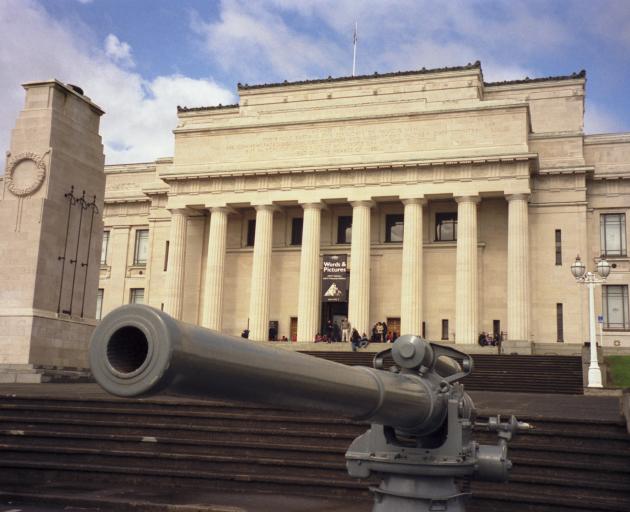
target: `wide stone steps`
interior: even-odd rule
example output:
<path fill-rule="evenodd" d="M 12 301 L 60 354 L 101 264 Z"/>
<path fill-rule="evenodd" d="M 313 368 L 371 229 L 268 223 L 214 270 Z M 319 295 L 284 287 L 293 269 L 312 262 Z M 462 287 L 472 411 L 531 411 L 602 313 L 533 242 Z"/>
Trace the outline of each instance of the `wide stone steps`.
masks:
<path fill-rule="evenodd" d="M 228 402 L 182 400 L 50 399 L 4 397 L 0 402 L 0 486 L 9 489 L 72 481 L 74 485 L 119 485 L 197 487 L 242 492 L 294 493 L 315 496 L 336 496 L 366 501 L 366 511 L 370 509 L 367 487 L 373 482 L 353 480 L 346 474 L 344 454 L 351 440 L 365 430 L 367 426 L 318 414 L 307 414 Z M 627 512 L 630 508 L 630 440 L 621 422 L 599 421 L 562 421 L 551 419 L 522 417 L 534 424 L 535 429 L 514 439 L 510 444 L 510 456 L 515 465 L 508 484 L 470 483 L 474 498 L 469 510 L 517 512 L 533 511 L 564 512 L 569 510 Z M 496 443 L 496 435 L 480 431 L 474 436 L 480 442 Z"/>
<path fill-rule="evenodd" d="M 568 356 L 534 356 L 477 354 L 473 356 L 475 366 L 473 373 L 462 380 L 467 389 L 473 390 L 522 392 L 533 393 L 548 393 L 583 394 L 583 385 L 582 362 L 580 357 Z M 375 353 L 364 352 L 313 351 L 304 353 L 344 364 L 351 365 L 372 366 Z M 388 355 L 384 362 L 386 367 L 393 365 L 393 360 Z M 392 346 L 384 345 L 383 350 Z"/>

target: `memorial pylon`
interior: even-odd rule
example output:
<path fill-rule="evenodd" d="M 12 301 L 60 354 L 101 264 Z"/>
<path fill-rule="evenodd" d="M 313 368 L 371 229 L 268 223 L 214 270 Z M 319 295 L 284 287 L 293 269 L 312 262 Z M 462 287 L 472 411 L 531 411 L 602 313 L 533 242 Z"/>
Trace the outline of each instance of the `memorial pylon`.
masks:
<path fill-rule="evenodd" d="M 103 147 L 99 133 L 100 117 L 104 112 L 87 97 L 79 87 L 64 84 L 56 80 L 23 84 L 26 91 L 25 105 L 12 132 L 10 149 L 7 153 L 5 174 L 0 181 L 0 365 L 11 368 L 30 367 L 39 365 L 87 368 L 87 345 L 94 326 L 102 233 L 102 215 L 105 179 Z"/>

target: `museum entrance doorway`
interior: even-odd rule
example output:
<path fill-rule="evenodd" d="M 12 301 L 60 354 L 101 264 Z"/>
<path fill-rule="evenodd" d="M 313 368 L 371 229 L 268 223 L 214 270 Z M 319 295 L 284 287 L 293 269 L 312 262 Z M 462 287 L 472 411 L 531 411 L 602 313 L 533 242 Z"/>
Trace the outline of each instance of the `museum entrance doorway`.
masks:
<path fill-rule="evenodd" d="M 326 329 L 328 320 L 332 320 L 334 325 L 335 322 L 339 328 L 337 335 L 341 340 L 341 320 L 348 317 L 348 302 L 322 302 L 321 329 L 321 335 L 329 335 Z"/>

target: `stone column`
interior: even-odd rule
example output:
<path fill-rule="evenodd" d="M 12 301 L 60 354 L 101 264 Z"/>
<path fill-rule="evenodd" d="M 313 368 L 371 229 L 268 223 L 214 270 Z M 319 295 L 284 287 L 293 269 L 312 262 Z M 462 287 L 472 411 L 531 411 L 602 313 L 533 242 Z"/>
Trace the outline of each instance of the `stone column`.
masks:
<path fill-rule="evenodd" d="M 458 205 L 457 243 L 456 266 L 456 313 L 455 332 L 456 342 L 462 344 L 472 344 L 477 342 L 478 334 L 478 288 L 477 205 L 480 200 L 478 196 L 463 196 L 456 198 Z"/>
<path fill-rule="evenodd" d="M 320 256 L 321 203 L 302 204 L 304 211 L 302 238 L 298 299 L 298 315 L 297 340 L 303 342 L 313 341 L 315 335 L 319 330 L 319 312 L 320 302 L 319 298 Z"/>
<path fill-rule="evenodd" d="M 401 291 L 401 334 L 408 334 L 421 335 L 422 331 L 423 309 L 423 293 L 423 205 L 427 202 L 423 199 L 416 199 L 406 199 L 402 201 L 404 205 L 404 226 L 402 260 Z"/>
<path fill-rule="evenodd" d="M 223 287 L 227 238 L 228 208 L 218 207 L 211 210 L 207 252 L 205 285 L 204 286 L 204 307 L 202 323 L 203 326 L 217 331 L 221 330 L 222 323 Z"/>
<path fill-rule="evenodd" d="M 526 342 L 529 346 L 529 249 L 528 216 L 528 200 L 526 194 L 506 195 L 508 202 L 508 265 L 507 288 L 507 333 L 509 341 Z"/>
<path fill-rule="evenodd" d="M 269 332 L 269 313 L 270 279 L 273 226 L 273 214 L 275 209 L 274 205 L 258 205 L 256 211 L 255 240 L 253 254 L 250 294 L 249 323 L 249 339 L 257 341 L 267 341 Z"/>
<path fill-rule="evenodd" d="M 182 319 L 185 266 L 187 219 L 186 209 L 175 209 L 171 211 L 171 219 L 169 243 L 169 254 L 166 289 L 165 306 L 165 311 L 176 319 Z"/>
<path fill-rule="evenodd" d="M 349 300 L 349 321 L 353 328 L 357 329 L 360 334 L 370 332 L 369 318 L 370 298 L 370 220 L 372 201 L 358 201 L 352 202 L 353 210 L 351 252 L 351 266 Z"/>

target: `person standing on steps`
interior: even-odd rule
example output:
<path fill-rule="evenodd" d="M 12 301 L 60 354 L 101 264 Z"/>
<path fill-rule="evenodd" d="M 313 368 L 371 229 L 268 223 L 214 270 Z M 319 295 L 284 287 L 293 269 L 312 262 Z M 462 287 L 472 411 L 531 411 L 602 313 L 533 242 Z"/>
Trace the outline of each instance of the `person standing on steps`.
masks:
<path fill-rule="evenodd" d="M 347 318 L 343 317 L 341 321 L 342 339 L 343 342 L 346 342 L 350 340 L 351 334 L 351 325 Z"/>

